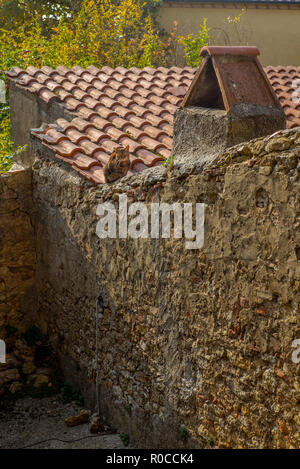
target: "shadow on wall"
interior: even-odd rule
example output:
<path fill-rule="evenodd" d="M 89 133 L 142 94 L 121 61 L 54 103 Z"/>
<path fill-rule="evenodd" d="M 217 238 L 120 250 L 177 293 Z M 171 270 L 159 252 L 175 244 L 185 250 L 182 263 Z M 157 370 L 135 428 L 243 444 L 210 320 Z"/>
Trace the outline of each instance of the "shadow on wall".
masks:
<path fill-rule="evenodd" d="M 142 447 L 198 447 L 201 443 L 191 436 L 188 440 L 182 418 L 177 415 L 165 391 L 165 380 L 170 383 L 178 365 L 169 368 L 167 363 L 174 351 L 174 346 L 159 348 L 166 339 L 165 318 L 162 323 L 154 311 L 153 302 L 145 296 L 147 285 L 143 271 L 136 265 L 132 278 L 125 266 L 132 254 L 127 255 L 126 241 L 110 240 L 103 243 L 94 235 L 95 223 L 89 227 L 81 218 L 84 213 L 78 210 L 79 218 L 70 226 L 68 221 L 74 208 L 55 210 L 39 195 L 37 216 L 35 221 L 38 258 L 37 275 L 38 307 L 37 322 L 48 335 L 52 346 L 57 351 L 65 378 L 73 386 L 79 386 L 87 404 L 93 408 L 97 407 L 96 389 L 97 369 L 99 374 L 99 390 L 100 412 L 117 431 L 129 433 L 131 438 Z M 172 334 L 178 337 L 179 333 L 166 304 L 160 314 L 168 315 L 167 326 L 173 328 Z M 96 367 L 96 314 L 95 302 L 99 298 L 98 323 L 98 367 Z M 85 243 L 79 238 L 88 230 L 91 240 Z M 43 185 L 48 195 L 61 191 Z M 151 260 L 151 275 L 155 274 L 155 252 Z M 66 202 L 68 189 L 76 192 L 76 186 L 71 189 L 67 182 L 67 188 L 64 192 Z M 148 337 L 148 331 L 150 317 L 154 328 Z M 36 173 L 35 182 L 40 185 L 39 176 Z M 96 248 L 98 252 L 96 259 L 92 253 Z M 142 253 L 136 253 L 140 263 Z M 35 193 L 40 195 L 38 186 Z M 158 342 L 153 339 L 156 333 Z M 108 299 L 103 302 L 103 295 Z M 89 216 L 93 216 L 91 208 Z"/>
<path fill-rule="evenodd" d="M 299 243 L 296 225 L 297 189 L 295 185 L 299 132 L 295 129 L 270 138 L 262 139 L 229 150 L 198 172 L 190 166 L 169 170 L 154 167 L 146 176 L 140 175 L 125 178 L 107 192 L 107 186 L 97 188 L 59 164 L 53 165 L 44 151 L 33 171 L 34 192 L 37 209 L 35 224 L 38 262 L 37 281 L 39 322 L 47 332 L 60 357 L 67 380 L 79 386 L 91 405 L 95 405 L 96 362 L 95 357 L 95 301 L 104 291 L 107 303 L 98 317 L 100 410 L 120 432 L 129 433 L 134 443 L 142 447 L 158 448 L 211 446 L 212 442 L 219 447 L 267 448 L 299 446 L 297 429 L 298 375 L 290 358 L 292 341 L 299 335 L 299 320 L 297 316 L 299 268 L 295 251 Z M 115 203 L 118 193 L 127 192 L 130 200 L 150 203 L 154 193 L 160 201 L 203 202 L 208 205 L 204 248 L 198 252 L 185 250 L 184 240 L 171 239 L 99 239 L 96 235 L 96 206 L 105 199 Z M 281 430 L 284 420 L 290 439 Z M 155 188 L 163 173 L 164 182 Z"/>

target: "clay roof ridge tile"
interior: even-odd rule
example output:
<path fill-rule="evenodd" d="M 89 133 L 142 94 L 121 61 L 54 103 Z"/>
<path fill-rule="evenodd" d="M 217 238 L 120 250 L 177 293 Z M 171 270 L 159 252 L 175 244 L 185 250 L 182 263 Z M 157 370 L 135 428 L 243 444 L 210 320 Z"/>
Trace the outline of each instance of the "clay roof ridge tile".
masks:
<path fill-rule="evenodd" d="M 107 128 L 106 131 L 107 134 L 114 140 L 118 142 L 119 142 L 121 138 L 126 137 L 126 132 L 124 132 L 118 129 L 112 125 L 112 126 Z"/>
<path fill-rule="evenodd" d="M 92 120 L 94 117 L 98 117 L 98 113 L 90 109 L 84 105 L 80 108 L 78 112 L 80 118 L 81 115 L 84 119 Z"/>
<path fill-rule="evenodd" d="M 59 75 L 64 76 L 65 76 L 69 73 L 72 73 L 72 71 L 66 67 L 62 65 L 59 65 L 56 69 L 56 71 Z"/>
<path fill-rule="evenodd" d="M 66 89 L 68 91 L 73 92 L 75 90 L 80 90 L 80 87 L 77 85 L 69 81 L 65 81 L 63 84 L 64 89 Z"/>
<path fill-rule="evenodd" d="M 161 156 L 157 155 L 149 150 L 144 148 L 142 148 L 136 151 L 136 152 L 138 156 L 147 166 L 151 166 L 157 162 L 162 160 L 163 159 Z"/>
<path fill-rule="evenodd" d="M 99 100 L 92 97 L 88 94 L 85 94 L 87 95 L 83 97 L 81 101 L 90 109 L 94 110 L 98 107 L 96 106 L 101 106 L 101 103 L 100 105 Z"/>
<path fill-rule="evenodd" d="M 71 122 L 70 125 L 74 125 L 76 129 L 86 132 L 88 128 L 93 127 L 93 124 L 90 122 L 83 119 L 79 117 L 75 117 Z"/>
<path fill-rule="evenodd" d="M 52 81 L 52 78 L 48 75 L 44 74 L 42 71 L 38 71 L 40 72 L 36 74 L 35 77 L 38 82 L 44 84 L 48 82 L 48 81 Z"/>
<path fill-rule="evenodd" d="M 86 131 L 87 135 L 88 135 L 92 142 L 99 144 L 103 139 L 107 138 L 107 134 L 106 134 L 100 130 L 93 126 L 89 127 L 88 127 Z"/>
<path fill-rule="evenodd" d="M 74 156 L 74 161 L 71 163 L 73 168 L 75 169 L 76 167 L 82 170 L 89 170 L 93 167 L 99 166 L 97 167 L 102 168 L 102 163 L 84 154 L 78 154 Z"/>
<path fill-rule="evenodd" d="M 92 84 L 98 80 L 99 80 L 98 76 L 95 76 L 90 73 L 86 71 L 81 75 L 81 78 L 85 80 L 87 83 Z"/>
<path fill-rule="evenodd" d="M 105 67 L 102 67 L 101 72 L 102 70 L 105 74 L 109 75 L 113 75 L 112 74 L 114 71 L 114 69 L 108 66 L 103 66 Z"/>
<path fill-rule="evenodd" d="M 30 87 L 32 83 L 36 83 L 37 81 L 38 80 L 34 77 L 26 73 L 21 75 L 20 76 L 17 81 L 18 84 L 25 87 Z"/>
<path fill-rule="evenodd" d="M 114 99 L 118 99 L 118 98 L 123 96 L 122 93 L 119 92 L 111 88 L 108 88 L 106 91 L 107 95 L 111 98 Z"/>
<path fill-rule="evenodd" d="M 106 128 L 111 126 L 113 124 L 109 121 L 108 121 L 100 116 L 101 115 L 97 114 L 91 117 L 90 121 L 98 130 L 105 131 Z"/>
<path fill-rule="evenodd" d="M 73 73 L 79 76 L 80 76 L 87 70 L 81 67 L 76 65 L 77 66 L 73 66 L 71 70 Z"/>
<path fill-rule="evenodd" d="M 38 69 L 35 67 L 31 65 L 26 68 L 26 72 L 27 74 L 32 76 L 35 77 L 39 72 L 40 74 L 40 69 Z"/>
<path fill-rule="evenodd" d="M 77 112 L 80 109 L 85 107 L 85 104 L 81 101 L 73 97 L 74 96 L 70 97 L 67 96 L 64 101 L 64 104 L 69 110 Z"/>
<path fill-rule="evenodd" d="M 97 111 L 100 116 L 101 117 L 110 121 L 111 121 L 111 119 L 115 117 L 119 117 L 117 113 L 106 107 L 102 105 L 101 105 L 97 107 Z"/>
<path fill-rule="evenodd" d="M 142 70 L 142 69 L 132 66 L 134 67 L 131 67 L 128 71 L 133 73 L 135 74 L 139 74 L 137 75 L 141 74 Z"/>
<path fill-rule="evenodd" d="M 133 111 L 126 108 L 119 103 L 118 102 L 114 104 L 113 109 L 119 116 L 126 119 L 130 119 L 133 116 L 135 116 L 135 114 Z"/>
<path fill-rule="evenodd" d="M 76 84 L 82 79 L 81 77 L 73 73 L 68 74 L 68 77 L 67 77 L 70 82 Z"/>
<path fill-rule="evenodd" d="M 40 97 L 48 103 L 59 100 L 58 96 L 47 88 L 47 87 L 37 82 L 35 82 L 31 84 L 30 92 L 34 93 L 38 92 L 37 93 Z"/>
<path fill-rule="evenodd" d="M 74 125 L 73 120 L 70 122 L 63 118 L 60 118 L 56 120 L 54 124 L 51 125 L 51 127 L 54 125 L 56 129 L 57 130 L 63 133 L 72 128 L 76 130 L 76 126 Z"/>
<path fill-rule="evenodd" d="M 115 78 L 100 71 L 95 77 L 96 78 L 100 81 L 104 83 L 109 83 L 114 80 L 115 80 Z"/>
<path fill-rule="evenodd" d="M 121 66 L 118 66 L 115 68 L 115 72 L 125 75 L 129 73 L 129 70 Z"/>
<path fill-rule="evenodd" d="M 115 80 L 110 80 L 108 85 L 105 85 L 117 91 L 119 91 L 123 89 L 124 88 L 126 88 L 126 84 L 125 86 L 122 82 L 119 82 Z"/>
<path fill-rule="evenodd" d="M 81 152 L 81 151 L 80 147 L 74 144 L 68 140 L 64 140 L 59 143 L 60 144 L 54 145 L 52 146 L 53 150 L 57 152 L 59 154 L 64 157 L 72 158 L 77 152 Z"/>
<path fill-rule="evenodd" d="M 85 99 L 92 96 L 91 95 L 80 88 L 78 86 L 77 88 L 73 90 L 73 95 L 75 98 L 80 100 L 84 102 L 84 98 Z"/>
<path fill-rule="evenodd" d="M 80 147 L 84 152 L 87 156 L 93 157 L 96 152 L 102 150 L 102 146 L 100 146 L 93 142 L 87 137 L 89 136 L 85 136 L 85 139 L 80 140 Z"/>
<path fill-rule="evenodd" d="M 156 69 L 146 66 L 148 67 L 145 67 L 141 70 L 144 72 L 151 74 L 151 75 L 155 74 L 156 70 Z"/>
<path fill-rule="evenodd" d="M 88 83 L 83 80 L 79 81 L 78 80 L 77 84 L 80 88 L 81 89 L 85 91 L 89 91 L 89 90 L 94 88 L 95 86 L 95 84 L 92 84 L 94 85 Z"/>
<path fill-rule="evenodd" d="M 62 141 L 64 140 L 68 140 L 68 138 L 65 133 L 61 132 L 58 130 L 50 126 L 49 127 L 44 133 L 43 136 L 43 140 L 45 140 L 49 143 L 55 144 L 56 145 Z"/>
<path fill-rule="evenodd" d="M 70 141 L 76 145 L 79 145 L 82 140 L 87 139 L 88 139 L 88 136 L 80 131 L 76 129 L 73 127 L 70 128 L 65 130 L 65 134 L 66 134 Z"/>
<path fill-rule="evenodd" d="M 69 81 L 67 80 L 69 79 L 64 76 L 62 76 L 55 72 L 51 76 L 52 80 L 62 85 L 66 82 Z"/>
<path fill-rule="evenodd" d="M 26 71 L 17 66 L 13 67 L 10 70 L 6 71 L 6 76 L 7 76 L 11 79 L 17 80 L 22 74 L 26 74 Z"/>
<path fill-rule="evenodd" d="M 93 75 L 97 76 L 97 75 L 100 71 L 101 70 L 97 67 L 93 65 L 91 65 L 87 67 L 88 72 Z"/>
<path fill-rule="evenodd" d="M 93 183 L 97 185 L 99 184 L 103 184 L 105 181 L 104 173 L 102 168 L 100 167 L 95 166 L 91 167 L 89 171 L 82 170 L 78 168 L 75 165 L 74 169 L 83 176 L 89 180 Z"/>

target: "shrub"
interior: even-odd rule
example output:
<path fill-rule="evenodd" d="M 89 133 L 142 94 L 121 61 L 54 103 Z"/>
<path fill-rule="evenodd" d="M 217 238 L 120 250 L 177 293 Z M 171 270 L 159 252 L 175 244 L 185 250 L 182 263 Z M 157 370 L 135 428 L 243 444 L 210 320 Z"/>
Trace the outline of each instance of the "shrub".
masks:
<path fill-rule="evenodd" d="M 183 45 L 185 53 L 186 63 L 191 67 L 196 67 L 200 66 L 202 59 L 200 52 L 201 48 L 208 45 L 210 28 L 207 25 L 207 21 L 205 17 L 202 23 L 197 34 L 189 34 L 185 36 L 178 36 L 178 42 Z"/>

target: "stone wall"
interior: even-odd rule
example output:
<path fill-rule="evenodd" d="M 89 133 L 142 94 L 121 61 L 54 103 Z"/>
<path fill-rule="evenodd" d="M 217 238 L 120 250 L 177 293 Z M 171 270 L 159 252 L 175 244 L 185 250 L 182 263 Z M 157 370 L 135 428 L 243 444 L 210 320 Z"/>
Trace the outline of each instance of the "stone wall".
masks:
<path fill-rule="evenodd" d="M 33 168 L 33 190 L 36 209 L 35 228 L 37 259 L 37 324 L 46 332 L 59 355 L 66 379 L 80 387 L 91 407 L 95 405 L 96 387 L 99 391 L 101 412 L 118 431 L 129 433 L 132 441 L 141 447 L 164 448 L 168 447 L 281 448 L 300 447 L 300 367 L 291 361 L 292 341 L 300 337 L 299 296 L 300 275 L 299 268 L 299 178 L 300 128 L 234 147 L 210 163 L 169 168 L 156 167 L 110 185 L 95 186 L 55 159 L 38 141 L 34 143 L 36 158 Z M 200 250 L 186 250 L 184 239 L 99 239 L 96 235 L 96 206 L 103 201 L 117 202 L 120 193 L 126 193 L 130 202 L 202 202 L 206 204 L 204 247 Z M 98 357 L 95 349 L 98 334 Z M 100 310 L 96 318 L 96 301 Z"/>
<path fill-rule="evenodd" d="M 34 237 L 34 230 L 31 221 L 33 211 L 32 198 L 31 171 L 15 167 L 9 173 L 0 173 L 0 337 L 3 339 L 10 335 L 14 328 L 22 332 L 31 324 L 35 302 L 34 295 L 35 260 Z"/>
<path fill-rule="evenodd" d="M 76 116 L 67 110 L 59 100 L 52 100 L 48 103 L 42 99 L 35 93 L 29 93 L 27 90 L 16 84 L 11 79 L 10 84 L 10 96 L 9 100 L 10 108 L 11 130 L 11 139 L 15 144 L 23 147 L 26 146 L 17 156 L 18 162 L 28 169 L 34 161 L 34 153 L 31 146 L 30 133 L 33 128 L 39 128 L 42 124 L 53 122 L 59 118 L 63 118 L 70 120 Z"/>

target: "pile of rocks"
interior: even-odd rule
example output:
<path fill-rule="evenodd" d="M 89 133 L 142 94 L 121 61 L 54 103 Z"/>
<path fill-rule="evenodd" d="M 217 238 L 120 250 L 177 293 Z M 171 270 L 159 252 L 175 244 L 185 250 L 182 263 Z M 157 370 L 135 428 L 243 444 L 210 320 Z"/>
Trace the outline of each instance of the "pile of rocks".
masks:
<path fill-rule="evenodd" d="M 54 370 L 48 367 L 46 362 L 49 357 L 45 358 L 47 354 L 38 352 L 41 350 L 48 348 L 40 342 L 37 342 L 34 346 L 30 346 L 22 339 L 17 339 L 14 344 L 13 349 L 6 356 L 6 363 L 0 363 L 0 397 L 7 393 L 15 394 L 27 388 L 39 389 L 42 386 L 53 387 L 52 379 L 54 374 Z M 43 356 L 41 359 L 39 355 L 44 355 L 44 359 L 45 363 L 43 363 Z"/>

